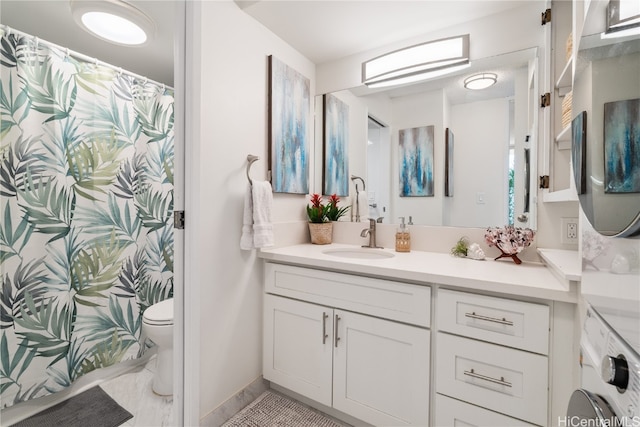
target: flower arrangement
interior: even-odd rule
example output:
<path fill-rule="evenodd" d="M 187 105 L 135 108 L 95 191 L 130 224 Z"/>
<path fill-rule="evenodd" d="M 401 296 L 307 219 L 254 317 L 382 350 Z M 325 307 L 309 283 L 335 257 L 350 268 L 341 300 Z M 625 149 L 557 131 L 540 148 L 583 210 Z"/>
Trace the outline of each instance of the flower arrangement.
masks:
<path fill-rule="evenodd" d="M 534 231 L 528 228 L 524 229 L 510 225 L 502 227 L 487 228 L 485 235 L 485 240 L 488 245 L 497 247 L 501 251 L 501 255 L 495 258 L 495 260 L 505 257 L 511 257 L 516 264 L 521 264 L 521 260 L 516 255 L 532 243 L 535 235 Z"/>
<path fill-rule="evenodd" d="M 338 204 L 340 200 L 336 194 L 331 195 L 327 204 L 323 204 L 322 197 L 318 194 L 313 194 L 310 199 L 311 204 L 306 207 L 308 219 L 310 223 L 322 223 L 332 221 L 336 221 L 347 213 L 349 206 L 339 208 Z"/>

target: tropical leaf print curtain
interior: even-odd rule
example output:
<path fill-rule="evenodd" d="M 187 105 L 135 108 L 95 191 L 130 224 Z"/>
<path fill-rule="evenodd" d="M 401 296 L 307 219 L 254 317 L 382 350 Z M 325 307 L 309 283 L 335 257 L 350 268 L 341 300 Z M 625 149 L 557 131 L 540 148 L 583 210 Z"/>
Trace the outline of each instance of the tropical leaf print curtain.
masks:
<path fill-rule="evenodd" d="M 76 60 L 64 51 L 25 35 L 3 32 L 1 39 L 0 249 L 2 291 L 0 301 L 0 396 L 4 407 L 61 390 L 87 372 L 140 356 L 146 347 L 141 341 L 142 312 L 151 305 L 173 295 L 173 233 L 170 219 L 173 208 L 173 92 L 155 83 L 143 82 L 113 68 Z"/>

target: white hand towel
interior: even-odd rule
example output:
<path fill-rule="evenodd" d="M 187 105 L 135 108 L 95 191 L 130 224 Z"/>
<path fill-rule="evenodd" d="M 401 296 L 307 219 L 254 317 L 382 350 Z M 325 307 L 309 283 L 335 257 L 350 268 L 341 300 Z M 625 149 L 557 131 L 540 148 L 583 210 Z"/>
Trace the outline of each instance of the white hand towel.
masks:
<path fill-rule="evenodd" d="M 271 222 L 271 214 L 273 202 L 273 196 L 271 184 L 266 181 L 254 181 L 252 187 L 253 217 L 253 246 L 256 248 L 268 247 L 274 245 L 274 239 L 273 226 Z"/>
<path fill-rule="evenodd" d="M 240 242 L 240 246 L 242 250 L 250 250 L 254 249 L 254 245 L 253 226 L 253 213 L 252 190 L 251 185 L 247 183 L 247 189 L 245 193 L 244 202 L 243 218 L 242 233 Z"/>

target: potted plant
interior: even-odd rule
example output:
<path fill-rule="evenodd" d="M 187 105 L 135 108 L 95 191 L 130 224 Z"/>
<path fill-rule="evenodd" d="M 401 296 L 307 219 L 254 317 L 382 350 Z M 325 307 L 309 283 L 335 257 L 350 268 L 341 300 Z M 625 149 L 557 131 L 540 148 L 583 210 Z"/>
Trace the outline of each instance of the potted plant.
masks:
<path fill-rule="evenodd" d="M 348 212 L 349 206 L 347 206 L 340 208 L 337 206 L 339 201 L 340 201 L 339 197 L 335 194 L 330 196 L 329 201 L 327 207 L 327 212 L 326 216 L 329 221 L 337 221 Z"/>
<path fill-rule="evenodd" d="M 332 225 L 327 216 L 330 206 L 329 204 L 325 205 L 322 202 L 322 197 L 317 194 L 313 194 L 310 199 L 311 204 L 306 206 L 307 215 L 309 223 L 309 228 L 312 244 L 329 244 L 332 240 Z"/>

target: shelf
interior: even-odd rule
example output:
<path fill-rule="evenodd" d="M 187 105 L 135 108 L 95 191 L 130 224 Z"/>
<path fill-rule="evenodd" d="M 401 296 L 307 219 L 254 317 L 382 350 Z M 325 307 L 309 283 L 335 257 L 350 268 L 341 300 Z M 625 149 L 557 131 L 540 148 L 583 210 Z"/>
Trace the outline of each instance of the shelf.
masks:
<path fill-rule="evenodd" d="M 543 202 L 560 202 L 579 201 L 575 189 L 570 188 L 561 190 L 555 191 L 544 190 L 543 194 Z"/>
<path fill-rule="evenodd" d="M 558 150 L 566 150 L 571 148 L 571 125 L 568 125 L 556 136 L 555 140 Z"/>
<path fill-rule="evenodd" d="M 559 96 L 564 96 L 572 90 L 572 71 L 573 57 L 570 57 L 561 73 L 556 83 L 555 87 L 558 91 Z"/>
<path fill-rule="evenodd" d="M 537 251 L 548 267 L 556 271 L 563 279 L 571 281 L 580 281 L 582 270 L 581 262 L 578 251 L 555 249 L 538 248 Z"/>

